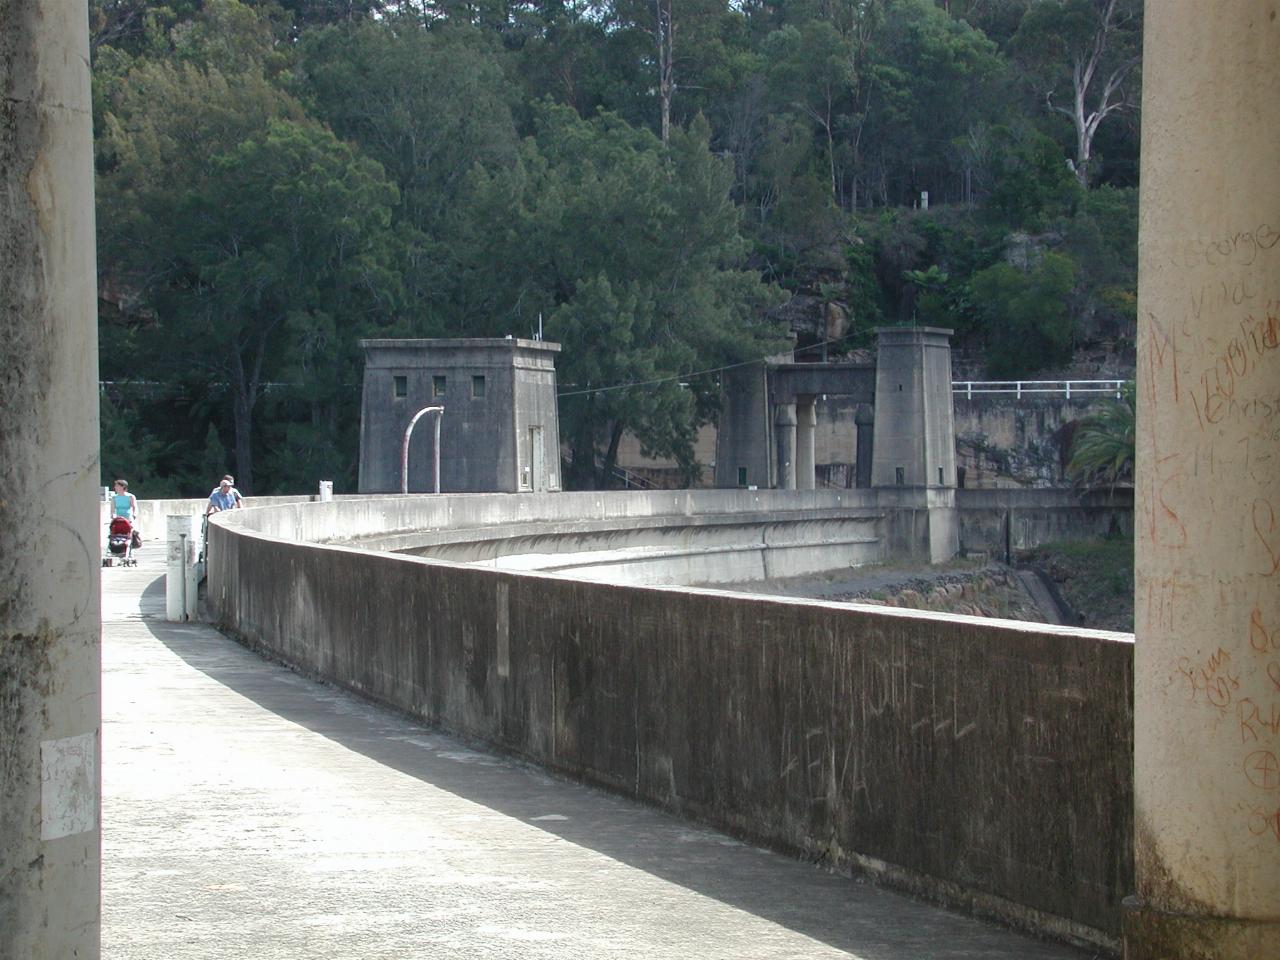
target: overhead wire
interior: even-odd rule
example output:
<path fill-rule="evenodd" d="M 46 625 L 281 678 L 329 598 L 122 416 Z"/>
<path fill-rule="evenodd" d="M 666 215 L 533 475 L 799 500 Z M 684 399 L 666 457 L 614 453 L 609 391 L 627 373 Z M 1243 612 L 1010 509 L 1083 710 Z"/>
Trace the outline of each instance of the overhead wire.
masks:
<path fill-rule="evenodd" d="M 766 354 L 756 358 L 689 373 L 684 373 L 646 380 L 559 392 L 557 398 L 568 397 L 621 390 L 675 381 L 684 381 L 697 377 L 755 364 L 768 359 L 777 354 Z M 846 339 L 846 337 L 838 337 L 805 346 L 805 351 L 834 344 Z"/>

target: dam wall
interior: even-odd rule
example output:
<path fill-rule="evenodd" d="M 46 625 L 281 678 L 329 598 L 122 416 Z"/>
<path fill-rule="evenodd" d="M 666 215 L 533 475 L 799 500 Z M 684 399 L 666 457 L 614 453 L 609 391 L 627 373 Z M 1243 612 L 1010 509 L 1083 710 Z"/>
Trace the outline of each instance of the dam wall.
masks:
<path fill-rule="evenodd" d="M 387 537 L 493 538 L 500 527 L 518 535 L 520 524 L 678 525 L 676 517 L 707 529 L 734 512 L 739 527 L 784 523 L 789 508 L 800 516 L 837 508 L 830 491 L 460 495 L 305 503 L 226 512 L 209 523 L 208 603 L 219 625 L 273 656 L 465 737 L 756 842 L 1042 934 L 1115 951 L 1123 896 L 1132 890 L 1132 635 L 710 590 L 607 582 L 372 550 Z M 855 498 L 849 512 L 864 515 L 871 504 Z"/>

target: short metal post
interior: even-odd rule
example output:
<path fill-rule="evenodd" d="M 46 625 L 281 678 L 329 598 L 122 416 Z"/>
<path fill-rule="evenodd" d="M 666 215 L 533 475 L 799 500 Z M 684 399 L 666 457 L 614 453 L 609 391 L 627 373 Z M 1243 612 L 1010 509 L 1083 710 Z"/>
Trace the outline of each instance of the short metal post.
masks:
<path fill-rule="evenodd" d="M 186 567 L 187 565 L 187 545 L 188 533 L 183 533 L 179 535 L 180 544 L 180 548 L 183 560 L 181 600 L 182 606 L 182 620 L 188 619 L 188 597 Z"/>
<path fill-rule="evenodd" d="M 440 494 L 440 450 L 441 424 L 443 409 L 438 407 L 435 419 L 434 428 L 433 467 L 433 493 Z"/>

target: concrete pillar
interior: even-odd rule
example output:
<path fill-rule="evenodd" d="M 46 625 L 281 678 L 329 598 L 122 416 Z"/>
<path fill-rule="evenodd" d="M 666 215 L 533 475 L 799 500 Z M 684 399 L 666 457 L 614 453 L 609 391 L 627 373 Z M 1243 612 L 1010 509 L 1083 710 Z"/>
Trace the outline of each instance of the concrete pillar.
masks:
<path fill-rule="evenodd" d="M 200 551 L 200 535 L 203 517 L 194 515 L 172 515 L 167 517 L 166 620 L 180 622 L 195 619 L 198 605 L 198 570 L 197 563 Z"/>
<path fill-rule="evenodd" d="M 1280 325 L 1280 22 L 1274 0 L 1243 0 L 1214 7 L 1212 17 L 1198 0 L 1160 0 L 1146 4 L 1140 237 L 1135 692 L 1135 827 L 1137 896 L 1126 902 L 1124 935 L 1127 960 L 1253 960 L 1280 956 Z"/>
<path fill-rule="evenodd" d="M 953 488 L 955 484 L 955 446 L 949 329 L 926 327 L 878 328 L 875 403 L 875 445 L 872 467 L 872 485 L 876 487 L 904 486 Z"/>
<path fill-rule="evenodd" d="M 721 378 L 723 405 L 719 420 L 716 441 L 715 487 L 728 488 L 753 486 L 766 487 L 770 484 L 770 466 L 768 438 L 770 434 L 768 390 L 768 369 L 763 362 L 724 371 Z"/>
<path fill-rule="evenodd" d="M 796 483 L 798 489 L 816 489 L 815 437 L 817 420 L 815 398 L 811 397 L 797 402 Z"/>
<path fill-rule="evenodd" d="M 859 405 L 855 413 L 856 437 L 856 488 L 869 488 L 872 484 L 872 468 L 874 453 L 874 411 L 865 405 Z"/>
<path fill-rule="evenodd" d="M 0 956 L 37 960 L 92 959 L 99 956 L 100 838 L 100 566 L 96 282 L 87 10 L 84 3 L 31 0 L 0 4 L 0 374 L 4 412 L 0 433 L 0 749 Z"/>
<path fill-rule="evenodd" d="M 797 426 L 796 403 L 776 403 L 774 420 L 775 428 L 775 439 L 778 469 L 776 487 L 780 489 L 796 489 L 796 456 Z"/>

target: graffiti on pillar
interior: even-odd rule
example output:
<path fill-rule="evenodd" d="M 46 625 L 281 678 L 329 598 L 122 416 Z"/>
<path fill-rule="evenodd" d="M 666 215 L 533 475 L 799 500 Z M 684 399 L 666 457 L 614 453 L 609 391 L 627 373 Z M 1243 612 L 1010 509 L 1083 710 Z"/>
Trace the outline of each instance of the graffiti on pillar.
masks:
<path fill-rule="evenodd" d="M 1269 224 L 1263 223 L 1252 229 L 1224 233 L 1210 237 L 1199 236 L 1188 238 L 1184 246 L 1170 258 L 1173 265 L 1180 268 L 1193 269 L 1203 265 L 1215 268 L 1232 265 L 1248 267 L 1254 265 L 1262 254 L 1274 248 L 1280 241 L 1280 230 Z"/>
<path fill-rule="evenodd" d="M 1230 652 L 1221 647 L 1201 664 L 1197 664 L 1187 657 L 1179 657 L 1178 670 L 1187 681 L 1189 697 L 1193 701 L 1199 698 L 1222 713 L 1228 712 L 1241 685 L 1238 671 L 1232 668 Z"/>
<path fill-rule="evenodd" d="M 1280 255 L 1280 227 L 1264 222 L 1242 230 L 1198 235 L 1172 244 L 1168 260 L 1187 281 L 1183 293 L 1151 300 L 1141 316 L 1140 439 L 1142 450 L 1137 534 L 1156 562 L 1139 573 L 1140 627 L 1169 638 L 1171 656 L 1162 664 L 1171 706 L 1181 701 L 1195 728 L 1221 747 L 1220 783 L 1236 793 L 1242 825 L 1260 843 L 1280 842 L 1280 488 L 1280 297 L 1273 280 Z M 1221 569 L 1205 568 L 1211 558 L 1228 558 Z"/>

